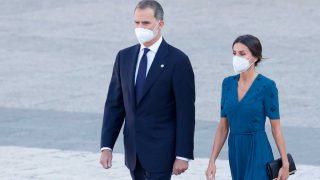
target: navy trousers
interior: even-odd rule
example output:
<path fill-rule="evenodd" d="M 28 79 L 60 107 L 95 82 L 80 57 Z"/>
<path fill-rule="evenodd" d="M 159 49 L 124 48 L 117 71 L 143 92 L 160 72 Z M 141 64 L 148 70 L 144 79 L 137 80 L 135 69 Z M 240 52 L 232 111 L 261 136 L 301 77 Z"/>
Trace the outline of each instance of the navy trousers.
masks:
<path fill-rule="evenodd" d="M 169 180 L 171 179 L 172 171 L 164 172 L 147 172 L 142 166 L 140 162 L 138 157 L 137 156 L 136 166 L 135 170 L 131 171 L 130 172 L 131 176 L 133 180 Z"/>

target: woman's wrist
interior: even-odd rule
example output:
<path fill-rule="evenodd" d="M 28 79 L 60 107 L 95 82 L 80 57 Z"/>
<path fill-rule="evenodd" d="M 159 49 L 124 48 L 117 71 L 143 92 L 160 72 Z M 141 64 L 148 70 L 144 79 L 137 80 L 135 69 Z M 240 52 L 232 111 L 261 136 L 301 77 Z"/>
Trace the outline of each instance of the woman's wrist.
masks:
<path fill-rule="evenodd" d="M 213 159 L 213 158 L 209 160 L 209 164 L 215 164 L 216 160 L 217 159 Z"/>
<path fill-rule="evenodd" d="M 282 167 L 286 169 L 289 169 L 289 162 L 287 161 L 283 161 L 282 163 Z"/>

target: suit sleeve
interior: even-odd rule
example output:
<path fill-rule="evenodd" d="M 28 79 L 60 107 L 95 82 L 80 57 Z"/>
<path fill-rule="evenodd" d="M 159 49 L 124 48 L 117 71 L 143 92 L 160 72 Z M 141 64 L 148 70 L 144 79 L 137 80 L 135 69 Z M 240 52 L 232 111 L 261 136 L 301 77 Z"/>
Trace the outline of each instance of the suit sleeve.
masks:
<path fill-rule="evenodd" d="M 178 156 L 190 159 L 194 159 L 193 151 L 194 149 L 194 142 L 195 120 L 195 90 L 194 75 L 191 64 L 188 57 L 186 55 L 185 58 L 180 60 L 175 64 L 173 76 L 173 88 L 176 106 L 176 156 Z"/>
<path fill-rule="evenodd" d="M 120 71 L 120 65 L 119 61 L 120 57 L 120 52 L 119 52 L 116 58 L 110 83 L 107 98 L 105 104 L 103 120 L 101 136 L 101 143 L 100 148 L 105 147 L 107 147 L 113 149 L 115 143 L 121 129 L 124 120 L 125 114 L 121 84 Z"/>
<path fill-rule="evenodd" d="M 227 115 L 225 109 L 225 105 L 227 90 L 227 79 L 225 78 L 222 83 L 222 87 L 221 90 L 222 88 L 221 92 L 222 90 L 221 97 L 221 101 L 220 116 L 222 118 L 227 118 Z"/>

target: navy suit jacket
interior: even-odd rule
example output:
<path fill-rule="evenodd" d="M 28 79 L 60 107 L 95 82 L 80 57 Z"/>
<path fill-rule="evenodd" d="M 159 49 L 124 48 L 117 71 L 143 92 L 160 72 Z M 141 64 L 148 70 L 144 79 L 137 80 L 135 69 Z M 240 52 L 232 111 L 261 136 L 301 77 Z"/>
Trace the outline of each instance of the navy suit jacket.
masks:
<path fill-rule="evenodd" d="M 158 172 L 171 171 L 173 166 L 174 161 L 177 156 L 193 159 L 195 118 L 195 92 L 194 75 L 191 64 L 188 57 L 181 51 L 167 43 L 163 40 L 155 56 L 155 58 L 148 72 L 146 79 L 143 96 L 138 103 L 135 99 L 135 72 L 138 55 L 140 48 L 140 44 L 121 50 L 117 55 L 114 66 L 104 111 L 101 140 L 101 147 L 108 147 L 113 148 L 124 121 L 125 123 L 123 132 L 124 136 L 125 158 L 126 166 L 131 170 L 135 169 L 137 155 L 144 169 L 150 172 Z"/>

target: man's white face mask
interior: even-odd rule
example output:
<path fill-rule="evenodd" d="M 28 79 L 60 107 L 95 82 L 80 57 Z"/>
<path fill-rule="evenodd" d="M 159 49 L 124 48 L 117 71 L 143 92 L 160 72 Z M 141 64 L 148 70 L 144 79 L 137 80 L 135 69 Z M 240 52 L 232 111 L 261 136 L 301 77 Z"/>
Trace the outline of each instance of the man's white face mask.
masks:
<path fill-rule="evenodd" d="M 160 20 L 153 30 L 151 30 L 144 28 L 135 28 L 135 33 L 137 38 L 139 42 L 140 43 L 142 44 L 150 41 L 157 35 L 158 31 L 159 30 L 155 31 L 155 28 L 156 30 L 159 26 L 160 22 Z"/>

